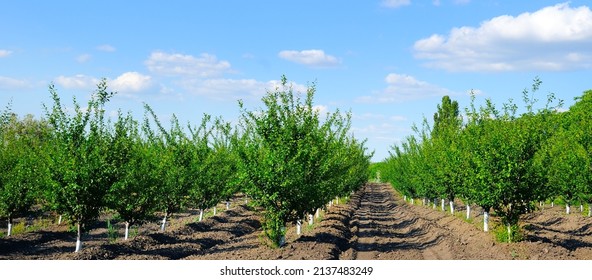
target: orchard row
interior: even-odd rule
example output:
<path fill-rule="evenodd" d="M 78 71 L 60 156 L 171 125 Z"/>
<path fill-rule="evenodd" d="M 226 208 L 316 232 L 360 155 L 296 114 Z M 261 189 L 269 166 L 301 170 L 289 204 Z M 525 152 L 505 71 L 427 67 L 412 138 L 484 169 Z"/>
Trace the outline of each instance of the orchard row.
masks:
<path fill-rule="evenodd" d="M 70 113 L 63 105 L 53 84 L 49 89 L 54 105 L 45 107 L 45 118 L 35 119 L 29 116 L 21 120 L 7 108 L 0 116 L 0 216 L 8 219 L 8 237 L 13 219 L 36 206 L 66 217 L 78 227 L 76 251 L 81 249 L 81 235 L 85 228 L 106 209 L 116 211 L 126 225 L 126 239 L 129 226 L 151 220 L 156 213 L 161 213 L 163 232 L 169 215 L 188 207 L 206 209 L 228 199 L 239 191 L 251 197 L 256 205 L 264 209 L 263 229 L 275 245 L 281 246 L 284 239 L 286 223 L 299 220 L 321 208 L 336 196 L 346 196 L 366 182 L 370 156 L 362 142 L 352 137 L 350 130 L 350 115 L 337 111 L 323 116 L 312 106 L 315 90 L 314 84 L 304 93 L 294 93 L 286 78 L 282 76 L 282 86 L 266 94 L 262 99 L 264 107 L 251 112 L 239 101 L 241 119 L 236 125 L 205 115 L 197 126 L 189 124 L 182 126 L 174 115 L 169 128 L 165 128 L 151 108 L 146 104 L 144 118 L 141 122 L 120 111 L 116 120 L 112 121 L 105 116 L 104 106 L 116 94 L 109 91 L 105 80 L 101 81 L 84 109 L 74 100 L 74 112 Z"/>
<path fill-rule="evenodd" d="M 484 209 L 484 231 L 488 230 L 489 211 L 494 210 L 508 230 L 509 242 L 514 233 L 521 215 L 535 208 L 539 202 L 561 198 L 565 201 L 567 214 L 574 203 L 592 203 L 592 91 L 586 91 L 569 110 L 559 110 L 563 101 L 557 101 L 551 93 L 544 108 L 534 109 L 537 100 L 533 97 L 541 84 L 540 80 L 535 79 L 532 89 L 523 91 L 524 113 L 518 114 L 518 107 L 511 100 L 498 110 L 491 100 L 486 100 L 485 105 L 476 108 L 474 95 L 470 106 L 461 117 L 458 103 L 445 96 L 434 115 L 433 128 L 425 120 L 422 129 L 415 127 L 416 134 L 407 138 L 400 146 L 394 146 L 390 156 L 383 164 L 383 177 L 404 195 L 410 198 L 421 198 L 437 201 L 447 199 L 452 203 L 458 197 L 467 205 L 477 205 Z"/>

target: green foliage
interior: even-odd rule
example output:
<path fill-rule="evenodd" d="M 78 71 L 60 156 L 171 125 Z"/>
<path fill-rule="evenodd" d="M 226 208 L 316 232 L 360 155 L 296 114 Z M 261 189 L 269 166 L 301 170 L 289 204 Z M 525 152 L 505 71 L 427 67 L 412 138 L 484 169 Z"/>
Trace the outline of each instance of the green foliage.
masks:
<path fill-rule="evenodd" d="M 50 85 L 50 90 L 54 103 L 51 111 L 46 108 L 47 119 L 54 132 L 49 142 L 48 154 L 52 160 L 49 171 L 51 182 L 46 194 L 52 209 L 64 214 L 75 223 L 84 226 L 98 217 L 100 211 L 105 205 L 104 199 L 112 183 L 111 168 L 104 168 L 109 166 L 108 155 L 105 151 L 109 150 L 110 138 L 104 121 L 104 105 L 113 96 L 114 92 L 108 92 L 106 80 L 104 78 L 97 86 L 96 90 L 88 102 L 86 109 L 82 109 L 74 99 L 74 115 L 70 116 L 62 105 L 54 86 Z"/>
<path fill-rule="evenodd" d="M 241 180 L 247 184 L 246 193 L 265 209 L 263 226 L 267 235 L 275 245 L 279 246 L 284 235 L 286 222 L 298 219 L 320 207 L 336 196 L 345 194 L 360 187 L 366 180 L 370 157 L 365 153 L 364 142 L 360 142 L 349 136 L 350 114 L 342 115 L 339 111 L 326 115 L 323 121 L 313 106 L 313 98 L 316 90 L 314 84 L 309 88 L 303 99 L 288 86 L 286 77 L 282 77 L 282 88 L 266 94 L 262 100 L 266 108 L 255 111 L 247 111 L 240 101 L 239 105 L 242 113 L 241 123 L 244 136 L 237 140 L 238 156 L 240 160 Z"/>

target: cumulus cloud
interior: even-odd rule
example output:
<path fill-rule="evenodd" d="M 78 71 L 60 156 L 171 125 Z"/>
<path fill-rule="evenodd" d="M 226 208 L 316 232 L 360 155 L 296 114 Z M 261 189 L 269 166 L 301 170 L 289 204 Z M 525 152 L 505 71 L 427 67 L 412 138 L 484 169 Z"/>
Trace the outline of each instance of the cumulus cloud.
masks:
<path fill-rule="evenodd" d="M 144 90 L 148 88 L 152 85 L 152 80 L 150 76 L 144 75 L 137 72 L 126 72 L 116 78 L 109 83 L 112 88 L 116 91 L 121 92 L 138 92 Z"/>
<path fill-rule="evenodd" d="M 482 22 L 479 27 L 472 27 L 466 26 L 452 29 L 448 35 L 435 34 L 415 42 L 414 47 L 415 57 L 427 61 L 425 65 L 432 68 L 438 68 L 450 71 L 509 71 L 532 70 L 555 71 L 592 68 L 592 11 L 586 6 L 571 8 L 567 2 L 543 8 L 532 13 L 524 13 L 517 16 L 504 15 Z"/>
<path fill-rule="evenodd" d="M 145 64 L 150 71 L 156 74 L 171 76 L 187 76 L 203 78 L 218 77 L 232 68 L 228 61 L 220 61 L 213 55 L 204 53 L 197 57 L 190 55 L 175 53 L 169 53 L 157 51 L 152 53 L 149 58 L 145 61 Z"/>
<path fill-rule="evenodd" d="M 283 59 L 300 64 L 315 67 L 329 67 L 336 66 L 340 64 L 340 60 L 334 56 L 325 54 L 324 50 L 312 49 L 310 50 L 304 50 L 300 51 L 294 50 L 286 50 L 279 52 L 278 56 Z"/>
<path fill-rule="evenodd" d="M 1 49 L 0 50 L 0 58 L 9 56 L 12 52 L 12 51 Z"/>
<path fill-rule="evenodd" d="M 275 80 L 271 80 L 266 82 L 253 79 L 207 79 L 203 80 L 197 79 L 188 79 L 180 81 L 180 83 L 183 88 L 195 95 L 205 96 L 212 99 L 219 100 L 231 100 L 253 98 L 258 98 L 262 96 L 268 91 L 274 91 L 281 88 L 281 81 Z M 308 87 L 296 83 L 292 83 L 293 92 L 300 92 L 305 93 Z"/>
<path fill-rule="evenodd" d="M 94 77 L 79 74 L 72 76 L 66 76 L 60 75 L 55 79 L 55 83 L 67 89 L 89 89 L 94 87 L 98 84 L 100 80 Z"/>
<path fill-rule="evenodd" d="M 387 87 L 376 95 L 359 97 L 357 101 L 363 103 L 383 103 L 402 102 L 426 98 L 434 96 L 453 95 L 454 93 L 449 90 L 417 79 L 409 75 L 391 73 L 386 76 L 385 81 L 387 83 Z"/>
<path fill-rule="evenodd" d="M 402 6 L 406 6 L 411 4 L 411 1 L 409 0 L 383 0 L 381 4 L 382 6 L 390 8 L 397 8 Z"/>
<path fill-rule="evenodd" d="M 115 52 L 116 50 L 116 48 L 112 46 L 107 44 L 103 44 L 96 47 L 97 50 L 105 52 Z"/>
<path fill-rule="evenodd" d="M 30 87 L 30 84 L 25 80 L 12 78 L 10 77 L 0 76 L 0 89 L 9 90 L 22 89 Z"/>

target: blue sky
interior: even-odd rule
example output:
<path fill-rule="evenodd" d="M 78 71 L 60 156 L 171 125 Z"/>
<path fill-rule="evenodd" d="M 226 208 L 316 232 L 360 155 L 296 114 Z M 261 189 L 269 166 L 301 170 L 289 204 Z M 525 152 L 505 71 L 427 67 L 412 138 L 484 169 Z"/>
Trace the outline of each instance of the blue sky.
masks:
<path fill-rule="evenodd" d="M 544 101 L 549 91 L 565 101 L 565 109 L 573 104 L 573 99 L 592 87 L 592 13 L 589 2 L 457 0 L 281 1 L 64 1 L 6 1 L 0 10 L 0 106 L 5 107 L 11 100 L 13 112 L 43 116 L 42 103 L 49 104 L 48 84 L 54 83 L 65 104 L 71 104 L 72 96 L 85 103 L 100 78 L 108 78 L 110 87 L 119 93 L 108 106 L 112 116 L 118 108 L 133 112 L 139 119 L 143 115 L 142 102 L 149 103 L 166 124 L 174 112 L 182 122 L 199 123 L 204 112 L 234 122 L 239 116 L 237 100 L 242 99 L 248 107 L 254 110 L 260 107 L 260 99 L 267 89 L 274 89 L 282 75 L 286 75 L 296 90 L 304 91 L 309 83 L 317 83 L 316 106 L 320 111 L 352 110 L 352 130 L 357 138 L 367 139 L 367 147 L 375 152 L 374 160 L 379 161 L 388 156 L 389 146 L 398 143 L 411 133 L 412 123 L 421 123 L 424 116 L 430 120 L 443 95 L 449 95 L 463 107 L 469 106 L 469 90 L 476 92 L 478 105 L 487 97 L 499 104 L 511 98 L 521 102 L 522 89 L 529 87 L 537 75 L 543 82 L 538 98 Z"/>

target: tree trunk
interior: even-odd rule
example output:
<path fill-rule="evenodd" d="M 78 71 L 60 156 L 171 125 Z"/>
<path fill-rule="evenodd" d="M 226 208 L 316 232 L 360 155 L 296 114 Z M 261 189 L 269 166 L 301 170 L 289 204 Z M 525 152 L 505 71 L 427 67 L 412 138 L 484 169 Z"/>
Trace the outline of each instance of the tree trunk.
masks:
<path fill-rule="evenodd" d="M 508 243 L 511 243 L 512 242 L 511 235 L 511 226 L 508 222 L 507 225 L 507 229 L 508 239 Z"/>
<path fill-rule="evenodd" d="M 583 204 L 580 204 L 580 212 L 583 212 Z"/>
<path fill-rule="evenodd" d="M 551 208 L 555 207 L 554 206 L 554 202 L 551 202 Z"/>
<path fill-rule="evenodd" d="M 216 216 L 217 212 L 217 208 L 215 205 L 213 208 L 213 215 Z"/>
<path fill-rule="evenodd" d="M 200 209 L 199 219 L 198 222 L 201 222 L 203 219 L 204 214 L 204 210 L 202 209 Z"/>
<path fill-rule="evenodd" d="M 309 225 L 313 225 L 314 221 L 314 217 L 311 213 L 310 215 L 309 213 L 308 218 Z"/>
<path fill-rule="evenodd" d="M 167 214 L 166 210 L 162 221 L 161 227 L 161 231 L 164 232 L 166 227 L 167 218 L 168 212 Z"/>
<path fill-rule="evenodd" d="M 125 235 L 124 240 L 128 240 L 129 234 L 129 228 L 130 224 L 129 222 L 125 222 Z"/>
<path fill-rule="evenodd" d="M 484 221 L 483 219 L 484 225 L 484 232 L 488 232 L 489 215 L 489 214 L 486 210 L 484 213 Z"/>
<path fill-rule="evenodd" d="M 449 202 L 451 215 L 454 215 L 454 207 L 453 200 L 450 200 Z"/>
<path fill-rule="evenodd" d="M 77 236 L 76 247 L 75 252 L 79 252 L 82 248 L 81 233 L 81 225 L 79 221 L 77 224 Z"/>
<path fill-rule="evenodd" d="M 317 207 L 315 215 L 317 219 L 320 217 L 320 209 L 318 208 Z"/>
<path fill-rule="evenodd" d="M 297 235 L 301 235 L 302 222 L 301 219 L 298 219 L 296 223 L 296 233 Z"/>
<path fill-rule="evenodd" d="M 434 211 L 436 209 L 437 201 L 436 197 L 435 199 L 434 197 L 433 207 Z"/>
<path fill-rule="evenodd" d="M 411 198 L 411 205 L 414 205 L 414 200 L 415 199 Z"/>
<path fill-rule="evenodd" d="M 566 214 L 570 214 L 570 208 L 569 203 L 566 203 Z"/>
<path fill-rule="evenodd" d="M 441 210 L 444 211 L 445 211 L 445 199 L 442 198 L 441 201 Z"/>
<path fill-rule="evenodd" d="M 12 219 L 10 215 L 8 218 L 8 219 L 7 237 L 10 237 L 11 236 L 12 228 Z"/>
<path fill-rule="evenodd" d="M 468 203 L 466 206 L 466 218 L 467 220 L 470 219 L 470 206 Z"/>
<path fill-rule="evenodd" d="M 62 215 L 59 215 L 58 224 L 59 225 L 61 225 L 62 221 Z"/>
<path fill-rule="evenodd" d="M 230 201 L 226 201 L 226 210 L 230 210 Z"/>

